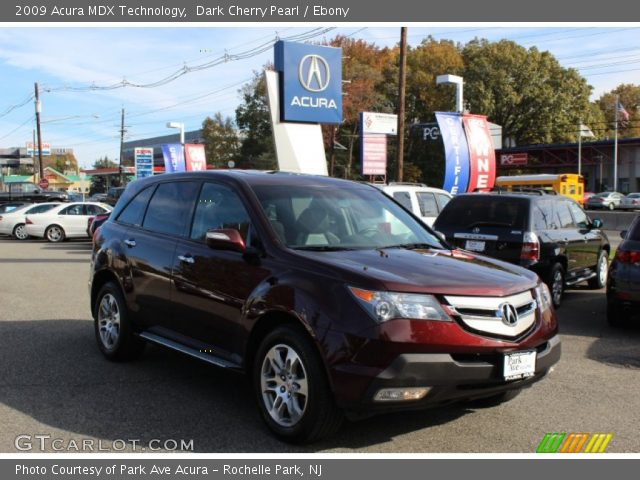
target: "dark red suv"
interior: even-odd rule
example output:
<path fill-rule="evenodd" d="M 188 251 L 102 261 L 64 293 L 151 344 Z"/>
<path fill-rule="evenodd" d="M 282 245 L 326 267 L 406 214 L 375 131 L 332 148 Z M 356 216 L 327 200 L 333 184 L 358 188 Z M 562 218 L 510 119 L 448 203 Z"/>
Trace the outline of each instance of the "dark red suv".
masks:
<path fill-rule="evenodd" d="M 95 238 L 90 286 L 91 303 L 99 348 L 108 359 L 125 360 L 140 354 L 146 342 L 162 345 L 215 365 L 251 374 L 257 404 L 268 427 L 281 438 L 293 442 L 310 442 L 336 431 L 345 413 L 363 415 L 394 409 L 413 409 L 470 399 L 504 400 L 543 377 L 560 358 L 560 342 L 549 291 L 532 271 L 451 247 L 405 209 L 373 186 L 330 178 L 282 173 L 226 171 L 165 174 L 134 182 L 126 190 Z"/>

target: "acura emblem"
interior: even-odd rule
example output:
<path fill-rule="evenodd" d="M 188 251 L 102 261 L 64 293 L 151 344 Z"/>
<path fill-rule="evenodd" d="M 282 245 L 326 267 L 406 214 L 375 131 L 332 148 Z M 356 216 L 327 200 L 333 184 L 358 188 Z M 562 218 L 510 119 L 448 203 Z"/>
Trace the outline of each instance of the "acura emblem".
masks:
<path fill-rule="evenodd" d="M 479 233 L 480 229 L 479 227 L 474 227 L 472 231 L 474 233 Z"/>
<path fill-rule="evenodd" d="M 518 314 L 516 308 L 512 304 L 508 303 L 504 303 L 498 306 L 498 310 L 496 313 L 501 319 L 504 324 L 508 326 L 515 326 L 519 321 Z"/>
<path fill-rule="evenodd" d="M 303 57 L 299 64 L 299 80 L 301 84 L 307 91 L 314 92 L 322 92 L 328 87 L 330 80 L 330 70 L 328 62 L 321 56 L 313 54 L 310 54 Z"/>

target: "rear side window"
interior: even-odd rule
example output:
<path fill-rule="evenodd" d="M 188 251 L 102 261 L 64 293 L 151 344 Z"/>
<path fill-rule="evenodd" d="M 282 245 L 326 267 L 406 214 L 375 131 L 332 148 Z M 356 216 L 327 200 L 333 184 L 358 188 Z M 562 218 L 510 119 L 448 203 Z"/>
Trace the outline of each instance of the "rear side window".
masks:
<path fill-rule="evenodd" d="M 143 190 L 136 195 L 123 210 L 118 217 L 117 221 L 130 225 L 141 226 L 145 210 L 154 190 L 153 186 Z"/>
<path fill-rule="evenodd" d="M 184 235 L 186 226 L 197 197 L 199 186 L 199 182 L 172 182 L 170 183 L 163 183 L 159 185 L 149 203 L 143 223 L 143 228 L 156 232 L 179 236 Z"/>
<path fill-rule="evenodd" d="M 468 194 L 470 195 L 459 196 L 450 201 L 438 217 L 435 224 L 438 228 L 449 229 L 461 228 L 466 229 L 471 229 L 475 227 L 484 227 L 507 228 L 515 230 L 526 230 L 528 223 L 529 203 L 527 198 L 510 197 L 498 195 L 490 196 L 483 194 Z"/>
<path fill-rule="evenodd" d="M 559 228 L 571 228 L 575 226 L 568 202 L 561 201 L 556 206 L 556 211 L 558 222 Z"/>
<path fill-rule="evenodd" d="M 445 195 L 441 193 L 437 193 L 435 194 L 439 209 L 439 211 L 442 211 L 447 204 L 448 204 L 451 199 L 452 198 L 447 195 Z"/>
<path fill-rule="evenodd" d="M 438 210 L 435 197 L 433 193 L 427 192 L 416 192 L 419 208 L 420 208 L 421 216 L 426 217 L 438 216 Z"/>
<path fill-rule="evenodd" d="M 73 205 L 66 208 L 60 211 L 60 215 L 84 215 L 84 210 L 83 205 L 77 204 L 78 205 Z"/>
<path fill-rule="evenodd" d="M 410 194 L 408 191 L 397 191 L 392 194 L 394 199 L 407 209 L 412 212 L 412 208 Z"/>
<path fill-rule="evenodd" d="M 534 230 L 538 231 L 542 230 L 546 230 L 550 228 L 547 223 L 547 219 L 542 209 L 537 206 L 534 206 L 532 211 L 533 215 L 533 220 Z"/>
<path fill-rule="evenodd" d="M 105 209 L 99 206 L 95 205 L 89 205 L 91 204 L 87 205 L 86 206 L 86 214 L 89 215 L 96 215 L 105 213 L 106 211 Z"/>

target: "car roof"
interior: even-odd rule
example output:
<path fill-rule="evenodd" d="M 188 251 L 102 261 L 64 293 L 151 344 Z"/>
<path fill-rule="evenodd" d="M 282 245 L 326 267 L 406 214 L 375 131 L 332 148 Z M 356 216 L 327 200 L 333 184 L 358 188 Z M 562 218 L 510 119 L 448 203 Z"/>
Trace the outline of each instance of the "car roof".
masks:
<path fill-rule="evenodd" d="M 459 194 L 454 198 L 466 198 L 464 197 L 476 198 L 480 197 L 485 198 L 489 198 L 493 197 L 498 198 L 517 198 L 519 199 L 535 201 L 552 199 L 553 200 L 566 199 L 568 198 L 560 195 L 546 194 L 538 194 L 534 192 L 526 193 L 528 192 L 475 192 Z"/>
<path fill-rule="evenodd" d="M 412 191 L 421 192 L 442 193 L 451 196 L 451 194 L 447 191 L 439 188 L 426 186 L 427 185 L 400 184 L 391 184 L 387 185 L 379 184 L 374 184 L 372 185 L 386 192 L 391 193 L 399 191 Z"/>

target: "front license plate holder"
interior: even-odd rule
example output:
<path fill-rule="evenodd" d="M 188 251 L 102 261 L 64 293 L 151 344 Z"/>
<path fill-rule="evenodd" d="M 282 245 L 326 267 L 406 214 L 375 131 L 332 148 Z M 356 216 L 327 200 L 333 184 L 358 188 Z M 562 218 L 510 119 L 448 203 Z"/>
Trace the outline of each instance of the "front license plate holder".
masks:
<path fill-rule="evenodd" d="M 535 374 L 536 356 L 536 351 L 522 351 L 518 352 L 508 353 L 504 355 L 503 374 L 505 380 L 516 380 L 531 377 Z"/>
<path fill-rule="evenodd" d="M 479 252 L 483 252 L 485 249 L 485 245 L 486 245 L 484 241 L 472 240 L 466 240 L 465 245 L 465 249 L 467 250 Z"/>

